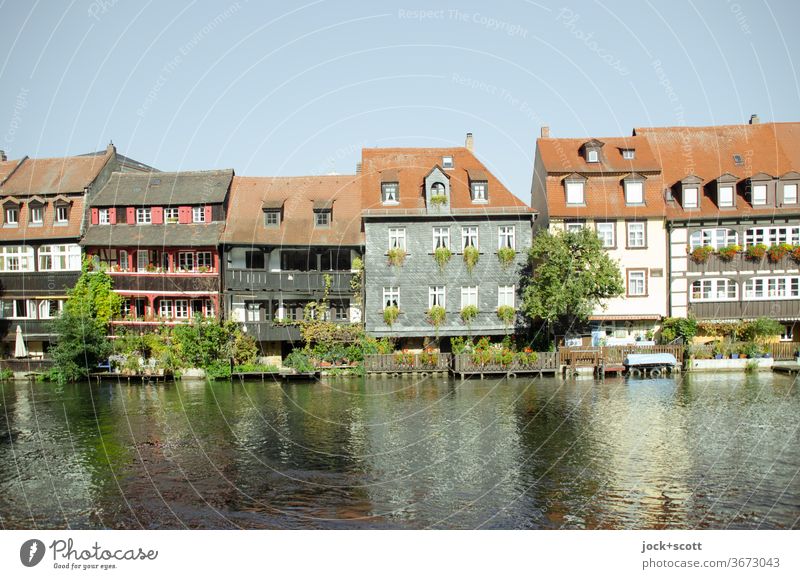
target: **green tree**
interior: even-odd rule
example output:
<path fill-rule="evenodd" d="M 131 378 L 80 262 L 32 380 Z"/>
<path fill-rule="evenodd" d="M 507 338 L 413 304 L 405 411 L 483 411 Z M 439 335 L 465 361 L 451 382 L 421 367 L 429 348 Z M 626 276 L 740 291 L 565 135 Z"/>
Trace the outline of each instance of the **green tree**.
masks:
<path fill-rule="evenodd" d="M 586 227 L 576 232 L 561 231 L 554 233 L 545 230 L 537 234 L 529 251 L 529 267 L 532 273 L 524 288 L 522 310 L 531 319 L 544 321 L 562 331 L 588 319 L 589 315 L 603 300 L 620 296 L 624 293 L 624 285 L 618 264 L 608 256 L 596 234 Z"/>
<path fill-rule="evenodd" d="M 91 261 L 84 260 L 81 276 L 74 287 L 68 291 L 68 297 L 61 316 L 52 322 L 52 331 L 57 337 L 55 345 L 49 352 L 55 363 L 50 376 L 60 383 L 77 380 L 87 377 L 90 371 L 110 354 L 111 346 L 108 336 L 109 321 L 119 313 L 122 298 L 113 291 L 113 281 L 104 270 L 94 271 Z"/>

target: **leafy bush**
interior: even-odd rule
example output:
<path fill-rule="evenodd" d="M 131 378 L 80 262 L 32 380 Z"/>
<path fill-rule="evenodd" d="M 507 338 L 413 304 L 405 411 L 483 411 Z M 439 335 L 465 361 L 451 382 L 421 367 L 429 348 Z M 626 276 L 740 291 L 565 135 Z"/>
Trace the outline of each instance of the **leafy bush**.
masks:
<path fill-rule="evenodd" d="M 516 316 L 516 310 L 512 306 L 504 305 L 498 307 L 497 314 L 498 318 L 502 321 L 505 326 L 508 327 L 513 323 Z"/>
<path fill-rule="evenodd" d="M 510 266 L 514 261 L 516 257 L 516 252 L 513 248 L 507 247 L 502 247 L 498 250 L 497 255 L 500 262 L 501 266 L 506 267 Z"/>
<path fill-rule="evenodd" d="M 464 250 L 463 257 L 465 264 L 468 273 L 472 273 L 479 260 L 479 253 L 478 249 L 473 246 L 467 246 Z"/>
<path fill-rule="evenodd" d="M 434 252 L 434 258 L 440 269 L 443 270 L 452 257 L 452 253 L 450 249 L 446 247 L 437 247 Z"/>
<path fill-rule="evenodd" d="M 388 251 L 388 261 L 389 265 L 396 266 L 402 266 L 405 260 L 407 254 L 405 249 L 399 248 L 393 248 Z"/>
<path fill-rule="evenodd" d="M 315 367 L 310 361 L 306 353 L 301 350 L 295 349 L 285 359 L 283 362 L 284 366 L 295 369 L 299 373 L 315 372 Z"/>
<path fill-rule="evenodd" d="M 387 325 L 391 327 L 397 319 L 399 315 L 399 307 L 392 305 L 385 308 L 383 314 L 384 321 Z"/>
<path fill-rule="evenodd" d="M 732 261 L 736 254 L 741 251 L 742 248 L 737 244 L 733 244 L 721 248 L 717 251 L 720 257 L 723 261 Z"/>
<path fill-rule="evenodd" d="M 740 338 L 747 341 L 752 341 L 770 337 L 779 336 L 784 330 L 783 325 L 771 318 L 762 317 L 753 321 L 745 323 L 739 333 Z"/>
<path fill-rule="evenodd" d="M 478 316 L 479 312 L 478 307 L 474 305 L 468 305 L 461 309 L 460 316 L 463 322 L 469 327 L 474 319 Z"/>
<path fill-rule="evenodd" d="M 450 341 L 453 354 L 458 355 L 464 353 L 468 349 L 472 347 L 472 340 L 465 337 L 458 336 L 454 337 L 451 337 Z"/>
<path fill-rule="evenodd" d="M 662 340 L 669 343 L 677 338 L 683 338 L 684 342 L 688 344 L 697 335 L 698 329 L 698 323 L 696 319 L 692 317 L 686 318 L 666 318 L 663 323 L 662 328 Z"/>

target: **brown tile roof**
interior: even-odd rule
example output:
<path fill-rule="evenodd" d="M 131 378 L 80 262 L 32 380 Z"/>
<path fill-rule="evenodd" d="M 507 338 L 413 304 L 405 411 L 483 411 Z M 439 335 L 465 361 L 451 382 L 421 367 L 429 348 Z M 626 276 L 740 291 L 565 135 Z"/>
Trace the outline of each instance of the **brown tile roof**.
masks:
<path fill-rule="evenodd" d="M 115 153 L 113 147 L 109 147 L 105 153 L 101 155 L 35 159 L 25 158 L 20 166 L 0 187 L 0 195 L 50 194 L 61 193 L 80 193 L 96 179 L 101 170 Z"/>
<path fill-rule="evenodd" d="M 576 172 L 584 174 L 599 173 L 657 172 L 660 168 L 647 139 L 640 136 L 595 139 L 603 143 L 598 163 L 587 163 L 580 150 L 584 144 L 593 139 L 587 138 L 538 138 L 537 143 L 537 151 L 548 173 L 566 174 Z M 635 159 L 623 159 L 621 149 L 635 149 Z"/>
<path fill-rule="evenodd" d="M 67 197 L 70 202 L 69 218 L 66 225 L 55 225 L 55 212 L 54 197 L 49 197 L 44 207 L 43 224 L 39 226 L 29 223 L 30 209 L 26 199 L 17 199 L 23 202 L 18 217 L 18 227 L 0 227 L 0 241 L 32 241 L 36 240 L 76 238 L 80 237 L 84 208 L 84 195 L 71 195 Z M 0 201 L 5 201 L 13 197 L 7 196 Z"/>
<path fill-rule="evenodd" d="M 423 191 L 424 179 L 437 164 L 441 165 L 443 156 L 453 156 L 454 168 L 442 170 L 450 177 L 450 205 L 453 210 L 486 210 L 503 208 L 508 209 L 513 208 L 519 211 L 530 211 L 530 207 L 510 192 L 477 158 L 474 154 L 464 147 L 450 148 L 366 148 L 362 150 L 361 178 L 362 184 L 362 209 L 368 211 L 377 209 L 384 210 L 389 214 L 425 209 Z M 469 171 L 488 180 L 488 203 L 478 205 L 471 202 Z M 391 207 L 383 206 L 381 202 L 381 181 L 397 181 L 399 185 L 399 204 Z"/>
<path fill-rule="evenodd" d="M 0 189 L 3 182 L 23 160 L 21 158 L 20 160 L 4 161 L 0 161 Z"/>
<path fill-rule="evenodd" d="M 638 218 L 663 216 L 665 212 L 662 181 L 659 175 L 649 175 L 645 181 L 644 194 L 645 204 L 628 206 L 625 202 L 622 180 L 624 176 L 616 175 L 588 175 L 584 188 L 585 206 L 567 206 L 566 201 L 566 193 L 563 176 L 548 176 L 546 181 L 549 213 L 550 217 L 571 219 L 594 218 Z"/>
<path fill-rule="evenodd" d="M 742 180 L 761 172 L 774 176 L 780 176 L 791 171 L 800 171 L 800 123 L 764 123 L 754 124 L 702 127 L 636 128 L 635 134 L 648 140 L 654 155 L 661 166 L 665 187 L 671 187 L 688 175 L 697 175 L 707 185 L 725 173 L 732 173 Z M 770 215 L 789 212 L 798 212 L 798 208 L 753 208 L 741 194 L 737 187 L 736 211 L 720 210 L 706 194 L 702 195 L 699 210 L 684 211 L 678 203 L 667 205 L 668 218 L 705 217 L 716 217 L 746 212 L 753 215 Z M 737 165 L 733 155 L 741 155 L 743 165 Z"/>
<path fill-rule="evenodd" d="M 321 176 L 287 177 L 234 177 L 231 187 L 227 223 L 221 241 L 232 244 L 359 246 L 364 243 L 361 227 L 361 189 L 359 176 L 353 175 L 327 175 Z M 329 227 L 317 229 L 314 225 L 314 209 L 332 202 L 332 221 Z M 280 227 L 269 228 L 264 225 L 263 207 L 283 207 L 283 214 Z"/>

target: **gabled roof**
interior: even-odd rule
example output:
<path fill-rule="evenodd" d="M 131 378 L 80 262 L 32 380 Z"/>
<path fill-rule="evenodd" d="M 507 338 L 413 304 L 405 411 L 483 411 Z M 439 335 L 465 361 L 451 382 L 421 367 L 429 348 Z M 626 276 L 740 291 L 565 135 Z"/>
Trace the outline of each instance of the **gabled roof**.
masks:
<path fill-rule="evenodd" d="M 364 241 L 361 229 L 360 204 L 361 199 L 360 178 L 355 175 L 327 175 L 321 176 L 286 177 L 234 177 L 232 183 L 225 230 L 221 238 L 222 243 L 247 245 L 334 246 L 362 246 Z M 283 213 L 279 227 L 265 227 L 263 209 L 275 209 L 283 207 Z M 323 228 L 314 226 L 314 210 L 332 208 L 331 225 Z"/>
<path fill-rule="evenodd" d="M 744 179 L 756 174 L 783 175 L 788 172 L 800 170 L 800 122 L 788 123 L 770 123 L 697 127 L 636 128 L 635 135 L 648 141 L 655 157 L 661 165 L 665 187 L 672 187 L 689 173 L 695 174 L 707 184 L 717 179 L 723 174 L 730 173 Z M 707 195 L 702 195 L 700 209 L 685 212 L 678 203 L 667 207 L 667 213 L 669 218 L 696 217 L 719 217 L 720 210 Z M 752 207 L 738 190 L 735 213 L 746 211 L 749 215 L 770 215 L 792 211 L 797 213 L 799 208 Z M 744 163 L 738 165 L 733 155 L 739 155 Z"/>
<path fill-rule="evenodd" d="M 483 164 L 471 151 L 464 147 L 447 148 L 362 148 L 361 178 L 362 192 L 362 210 L 380 210 L 388 213 L 408 213 L 408 210 L 425 211 L 423 191 L 424 182 L 432 167 L 440 166 L 442 156 L 453 156 L 454 167 L 440 170 L 450 177 L 450 207 L 452 212 L 480 209 L 486 211 L 502 209 L 506 212 L 531 212 L 530 207 L 510 192 Z M 388 180 L 383 176 L 390 171 L 399 185 L 399 203 L 391 206 L 382 206 L 380 183 Z M 488 180 L 488 202 L 480 205 L 472 203 L 470 193 L 470 180 Z M 470 177 L 479 174 L 483 179 Z"/>
<path fill-rule="evenodd" d="M 86 188 L 93 183 L 101 171 L 111 159 L 116 151 L 111 146 L 101 155 L 32 159 L 27 157 L 21 160 L 15 170 L 10 172 L 0 186 L 0 195 L 15 195 L 71 193 L 83 193 Z M 7 170 L 0 168 L 0 172 Z"/>
<path fill-rule="evenodd" d="M 576 172 L 589 174 L 604 173 L 658 172 L 660 168 L 658 161 L 654 156 L 647 138 L 637 136 L 625 137 L 603 138 L 605 146 L 598 162 L 588 163 L 580 151 L 586 143 L 601 142 L 596 139 L 576 138 L 537 138 L 537 154 L 541 159 L 546 171 L 551 174 Z M 622 155 L 622 149 L 634 149 L 634 159 L 625 159 Z"/>
<path fill-rule="evenodd" d="M 223 203 L 226 199 L 233 175 L 233 169 L 221 170 L 141 173 L 114 172 L 103 188 L 95 194 L 89 202 L 90 206 L 178 205 Z"/>

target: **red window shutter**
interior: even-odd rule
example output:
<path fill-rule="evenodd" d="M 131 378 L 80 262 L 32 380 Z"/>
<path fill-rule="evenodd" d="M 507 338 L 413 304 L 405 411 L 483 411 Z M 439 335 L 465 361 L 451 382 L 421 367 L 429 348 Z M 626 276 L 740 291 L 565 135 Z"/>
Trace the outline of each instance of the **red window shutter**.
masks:
<path fill-rule="evenodd" d="M 96 225 L 99 223 L 99 212 L 98 208 L 91 208 L 91 224 Z"/>
<path fill-rule="evenodd" d="M 163 207 L 151 207 L 151 219 L 153 224 L 163 224 Z"/>
<path fill-rule="evenodd" d="M 187 224 L 192 222 L 191 209 L 189 206 L 179 206 L 179 224 Z"/>
<path fill-rule="evenodd" d="M 136 223 L 135 216 L 135 208 L 133 207 L 127 207 L 127 223 L 130 224 L 134 224 Z"/>
<path fill-rule="evenodd" d="M 205 211 L 205 222 L 210 223 L 212 220 L 212 209 L 210 205 L 206 205 L 204 209 Z"/>
<path fill-rule="evenodd" d="M 117 209 L 118 208 L 114 207 L 109 209 L 110 215 L 110 223 L 112 224 L 116 224 L 117 222 Z"/>

